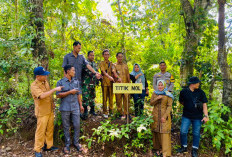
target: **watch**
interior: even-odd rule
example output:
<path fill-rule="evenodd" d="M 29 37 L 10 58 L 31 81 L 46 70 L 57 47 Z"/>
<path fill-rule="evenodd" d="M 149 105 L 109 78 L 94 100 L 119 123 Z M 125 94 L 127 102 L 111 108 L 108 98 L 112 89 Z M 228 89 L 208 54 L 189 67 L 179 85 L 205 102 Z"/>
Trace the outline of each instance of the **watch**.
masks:
<path fill-rule="evenodd" d="M 208 118 L 208 115 L 204 115 L 204 117 Z"/>

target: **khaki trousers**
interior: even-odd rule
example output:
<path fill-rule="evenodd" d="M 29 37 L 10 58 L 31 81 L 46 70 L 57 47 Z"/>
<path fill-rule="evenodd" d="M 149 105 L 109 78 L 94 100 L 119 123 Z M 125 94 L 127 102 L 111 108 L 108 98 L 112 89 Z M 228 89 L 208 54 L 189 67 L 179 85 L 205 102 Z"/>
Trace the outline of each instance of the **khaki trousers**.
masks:
<path fill-rule="evenodd" d="M 127 108 L 127 104 L 129 100 L 129 94 L 115 94 L 116 98 L 117 109 L 120 114 L 123 115 L 127 115 L 128 111 Z M 123 102 L 123 109 L 124 109 L 122 112 L 122 100 Z M 129 104 L 128 105 L 129 107 Z"/>
<path fill-rule="evenodd" d="M 162 152 L 163 156 L 171 156 L 171 134 L 169 133 L 163 133 L 153 132 L 153 148 L 156 150 L 161 150 L 162 148 Z"/>
<path fill-rule="evenodd" d="M 103 114 L 108 114 L 107 109 L 107 99 L 109 102 L 109 113 L 111 114 L 113 111 L 113 87 L 111 86 L 102 86 L 103 100 Z"/>
<path fill-rule="evenodd" d="M 49 148 L 53 147 L 53 139 L 54 121 L 54 114 L 52 113 L 49 114 L 44 116 L 38 116 L 37 119 L 37 126 L 36 130 L 35 137 L 34 151 L 39 152 L 41 152 L 41 149 L 44 145 L 46 142 L 48 150 Z"/>

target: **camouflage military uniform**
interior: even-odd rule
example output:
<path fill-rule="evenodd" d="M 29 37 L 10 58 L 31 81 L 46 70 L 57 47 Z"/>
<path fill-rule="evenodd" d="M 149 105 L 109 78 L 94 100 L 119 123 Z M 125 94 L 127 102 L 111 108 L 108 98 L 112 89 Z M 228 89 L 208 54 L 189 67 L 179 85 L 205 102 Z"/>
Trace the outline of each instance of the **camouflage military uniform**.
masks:
<path fill-rule="evenodd" d="M 96 77 L 94 73 L 93 73 L 85 66 L 82 73 L 82 104 L 84 108 L 88 106 L 93 107 L 95 106 L 95 96 L 96 98 L 95 88 L 98 83 L 98 79 Z M 92 62 L 88 61 L 90 66 L 96 71 L 98 71 L 97 66 L 98 65 L 94 62 Z"/>

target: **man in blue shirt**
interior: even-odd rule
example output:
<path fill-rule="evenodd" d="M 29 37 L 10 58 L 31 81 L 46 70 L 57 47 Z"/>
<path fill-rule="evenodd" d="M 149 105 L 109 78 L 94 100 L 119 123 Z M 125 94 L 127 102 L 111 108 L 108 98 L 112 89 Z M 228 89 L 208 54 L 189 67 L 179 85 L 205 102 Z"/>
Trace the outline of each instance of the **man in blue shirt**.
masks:
<path fill-rule="evenodd" d="M 83 55 L 79 54 L 81 50 L 81 43 L 79 41 L 75 41 L 73 44 L 73 51 L 70 53 L 64 56 L 62 67 L 64 67 L 66 65 L 72 65 L 75 69 L 75 75 L 74 77 L 80 82 L 80 86 L 82 82 L 82 70 L 83 70 L 85 66 L 95 75 L 97 79 L 100 79 L 101 77 L 101 75 L 90 66 L 88 62 Z"/>
<path fill-rule="evenodd" d="M 82 103 L 80 93 L 80 88 L 79 81 L 74 77 L 75 75 L 75 68 L 71 65 L 65 65 L 64 68 L 65 73 L 65 77 L 57 82 L 57 86 L 62 86 L 64 87 L 61 91 L 56 93 L 57 97 L 61 98 L 61 102 L 59 110 L 60 110 L 61 114 L 63 127 L 65 139 L 65 146 L 63 150 L 65 154 L 69 154 L 70 152 L 70 143 L 71 145 L 70 134 L 69 130 L 70 128 L 70 119 L 72 119 L 73 126 L 74 130 L 73 140 L 74 146 L 77 150 L 78 151 L 82 151 L 81 145 L 79 144 L 80 124 L 80 111 L 83 112 L 84 108 L 82 107 Z"/>

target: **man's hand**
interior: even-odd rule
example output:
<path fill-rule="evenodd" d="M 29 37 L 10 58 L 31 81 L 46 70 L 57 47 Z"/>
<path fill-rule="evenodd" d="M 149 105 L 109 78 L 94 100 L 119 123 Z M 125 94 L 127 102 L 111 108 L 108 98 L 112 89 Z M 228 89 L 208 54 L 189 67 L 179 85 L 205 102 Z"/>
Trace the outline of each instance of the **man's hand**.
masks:
<path fill-rule="evenodd" d="M 120 83 L 122 82 L 122 79 L 120 78 L 119 77 L 117 81 Z"/>
<path fill-rule="evenodd" d="M 150 90 L 146 89 L 146 94 L 149 95 L 149 91 Z"/>
<path fill-rule="evenodd" d="M 161 118 L 161 122 L 164 123 L 166 122 L 166 119 L 165 118 Z"/>
<path fill-rule="evenodd" d="M 53 109 L 54 111 L 56 107 L 54 101 L 52 106 L 53 108 Z"/>
<path fill-rule="evenodd" d="M 100 79 L 102 77 L 100 73 L 97 73 L 95 74 L 97 79 Z"/>
<path fill-rule="evenodd" d="M 76 94 L 76 93 L 80 91 L 77 91 L 79 90 L 73 89 L 69 91 L 71 94 Z"/>
<path fill-rule="evenodd" d="M 109 80 L 113 82 L 115 82 L 113 78 L 114 77 L 109 76 Z"/>
<path fill-rule="evenodd" d="M 208 122 L 209 121 L 209 117 L 207 116 L 208 117 L 204 117 L 201 121 L 204 123 Z"/>
<path fill-rule="evenodd" d="M 82 114 L 84 111 L 84 109 L 82 105 L 80 105 L 80 110 Z"/>
<path fill-rule="evenodd" d="M 56 91 L 61 91 L 63 87 L 64 89 L 64 86 L 63 86 L 59 86 L 53 89 Z"/>
<path fill-rule="evenodd" d="M 163 98 L 162 94 L 161 96 L 160 94 L 157 98 L 158 100 Z"/>

